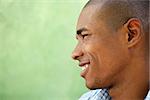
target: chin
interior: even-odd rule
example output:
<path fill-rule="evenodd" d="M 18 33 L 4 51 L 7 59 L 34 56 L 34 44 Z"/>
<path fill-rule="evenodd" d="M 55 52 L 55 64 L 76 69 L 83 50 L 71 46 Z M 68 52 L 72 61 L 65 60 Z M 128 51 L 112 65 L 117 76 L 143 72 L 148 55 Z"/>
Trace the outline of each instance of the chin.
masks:
<path fill-rule="evenodd" d="M 110 86 L 105 83 L 106 82 L 98 81 L 86 81 L 86 87 L 91 90 L 99 89 L 108 88 Z"/>
<path fill-rule="evenodd" d="M 86 82 L 86 87 L 91 90 L 99 89 L 99 87 L 98 86 L 94 86 L 97 85 L 92 82 Z"/>
<path fill-rule="evenodd" d="M 90 90 L 92 90 L 99 89 L 88 85 L 85 86 Z"/>

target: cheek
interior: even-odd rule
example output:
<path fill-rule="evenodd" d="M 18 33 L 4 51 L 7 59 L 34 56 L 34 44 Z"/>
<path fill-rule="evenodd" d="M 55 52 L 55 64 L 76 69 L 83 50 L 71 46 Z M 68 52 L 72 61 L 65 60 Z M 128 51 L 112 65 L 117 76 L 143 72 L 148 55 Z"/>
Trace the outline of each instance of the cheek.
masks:
<path fill-rule="evenodd" d="M 106 73 L 108 68 L 106 66 L 105 68 L 105 63 L 108 63 L 104 61 L 106 60 L 105 59 L 107 60 L 105 57 L 104 53 L 107 54 L 107 51 L 102 49 L 103 48 L 105 48 L 96 43 L 93 43 L 91 44 L 86 45 L 84 49 L 85 49 L 86 53 L 86 54 L 90 60 L 91 61 L 90 64 L 91 62 L 89 69 L 89 75 L 92 79 L 94 81 L 99 81 L 99 76 L 103 76 L 105 75 L 102 75 Z"/>
<path fill-rule="evenodd" d="M 98 69 L 100 74 L 98 78 L 104 82 L 104 84 L 110 84 L 110 83 L 112 84 L 119 79 L 122 74 L 127 67 L 128 63 L 128 59 L 129 59 L 127 52 L 128 51 L 124 50 L 126 49 L 118 46 L 116 46 L 112 44 L 113 45 L 112 47 L 108 45 L 107 44 L 103 50 L 100 51 L 102 51 L 100 55 L 98 55 L 98 64 L 97 64 L 99 69 Z"/>
<path fill-rule="evenodd" d="M 116 42 L 112 41 L 108 41 L 104 42 L 94 43 L 86 45 L 84 49 L 91 59 L 92 63 L 91 70 L 92 75 L 96 77 L 98 76 L 100 77 L 97 77 L 102 79 L 107 77 L 108 79 L 108 77 L 112 78 L 115 74 L 120 72 L 127 63 L 128 56 L 126 48 L 125 48 L 119 45 L 122 45 L 120 44 L 116 44 Z"/>
<path fill-rule="evenodd" d="M 90 68 L 89 66 L 89 71 L 86 77 L 86 79 L 88 86 L 93 87 L 91 86 L 100 88 L 110 86 L 119 78 L 122 72 L 127 65 L 128 61 L 127 60 L 129 59 L 128 55 L 128 51 L 121 42 L 115 41 L 118 39 L 108 38 L 110 39 L 100 40 L 96 38 L 91 41 L 83 45 L 84 52 L 87 57 L 90 58 L 91 64 Z"/>

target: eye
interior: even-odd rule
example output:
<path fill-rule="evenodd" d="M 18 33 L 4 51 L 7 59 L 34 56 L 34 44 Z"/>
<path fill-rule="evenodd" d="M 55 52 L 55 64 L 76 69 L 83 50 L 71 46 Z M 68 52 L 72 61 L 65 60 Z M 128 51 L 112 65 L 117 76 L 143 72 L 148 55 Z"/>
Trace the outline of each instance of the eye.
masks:
<path fill-rule="evenodd" d="M 89 34 L 82 34 L 82 37 L 83 39 L 87 37 Z"/>

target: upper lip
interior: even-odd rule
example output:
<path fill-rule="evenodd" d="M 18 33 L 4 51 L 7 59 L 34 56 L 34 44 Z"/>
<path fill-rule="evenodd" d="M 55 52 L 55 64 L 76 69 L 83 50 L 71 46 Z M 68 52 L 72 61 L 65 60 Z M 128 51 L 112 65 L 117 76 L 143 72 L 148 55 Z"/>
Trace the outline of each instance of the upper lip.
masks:
<path fill-rule="evenodd" d="M 90 61 L 88 60 L 83 60 L 85 61 L 80 61 L 79 66 L 82 67 L 87 64 L 90 64 Z"/>

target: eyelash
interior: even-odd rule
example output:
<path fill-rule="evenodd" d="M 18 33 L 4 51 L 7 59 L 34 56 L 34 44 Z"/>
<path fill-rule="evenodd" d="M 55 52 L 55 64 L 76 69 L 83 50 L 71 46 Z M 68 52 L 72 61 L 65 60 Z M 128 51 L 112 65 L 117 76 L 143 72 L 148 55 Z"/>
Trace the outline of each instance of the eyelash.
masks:
<path fill-rule="evenodd" d="M 83 34 L 82 36 L 83 40 L 87 35 L 88 37 L 88 34 Z"/>

